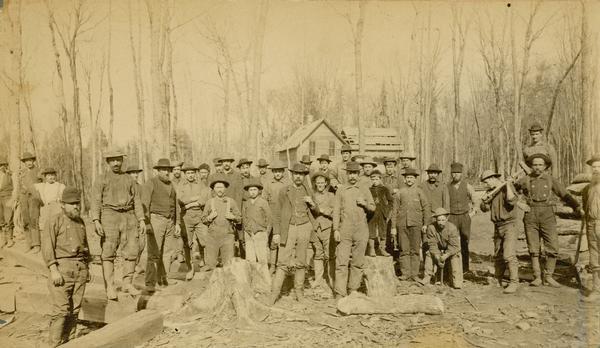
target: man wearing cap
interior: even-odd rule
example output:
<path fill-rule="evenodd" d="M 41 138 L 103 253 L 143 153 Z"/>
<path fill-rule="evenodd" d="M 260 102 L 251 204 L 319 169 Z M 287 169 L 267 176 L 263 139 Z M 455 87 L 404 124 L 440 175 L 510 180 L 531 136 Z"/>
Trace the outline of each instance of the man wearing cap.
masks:
<path fill-rule="evenodd" d="M 48 229 L 43 233 L 42 254 L 44 261 L 49 269 L 48 286 L 52 311 L 49 326 L 49 345 L 55 347 L 75 338 L 77 318 L 84 295 L 86 284 L 88 280 L 88 269 L 89 251 L 84 223 L 80 216 L 80 200 L 81 192 L 72 187 L 68 187 L 63 190 L 61 197 L 61 209 L 59 213 L 49 217 L 47 223 Z"/>
<path fill-rule="evenodd" d="M 445 268 L 446 260 L 450 260 L 452 287 L 456 289 L 462 289 L 463 277 L 460 248 L 460 237 L 457 229 L 448 219 L 449 212 L 445 209 L 439 206 L 433 213 L 434 222 L 428 225 L 427 228 L 424 241 L 427 245 L 428 251 L 425 256 L 424 278 L 418 281 L 424 285 L 429 285 L 432 276 L 436 273 L 435 268 L 439 271 Z M 442 284 L 445 279 L 441 279 Z"/>
<path fill-rule="evenodd" d="M 494 249 L 495 275 L 501 287 L 503 284 L 503 279 L 506 268 L 508 267 L 510 282 L 503 292 L 508 294 L 516 292 L 519 280 L 518 273 L 518 262 L 516 254 L 516 248 L 518 233 L 514 226 L 515 214 L 514 210 L 515 204 L 518 198 L 511 182 L 504 183 L 499 179 L 501 175 L 490 170 L 487 170 L 482 173 L 480 180 L 486 185 L 488 189 L 481 202 L 480 207 L 481 211 L 485 212 L 490 211 L 490 218 L 494 225 Z"/>
<path fill-rule="evenodd" d="M 34 184 L 41 182 L 39 169 L 36 165 L 36 157 L 29 152 L 25 152 L 21 157 L 21 161 L 24 165 L 20 173 L 21 191 L 20 189 L 19 204 L 23 222 L 27 247 L 29 252 L 36 253 L 40 251 L 39 213 L 39 201 L 36 197 Z"/>
<path fill-rule="evenodd" d="M 556 164 L 557 162 L 557 154 L 555 148 L 544 139 L 543 132 L 544 129 L 539 122 L 535 121 L 530 125 L 529 129 L 529 133 L 531 140 L 530 144 L 523 147 L 523 157 L 525 160 L 529 157 L 534 154 L 540 153 L 545 154 L 550 158 L 551 163 Z M 551 175 L 556 178 L 559 176 L 558 170 L 558 166 L 551 166 Z"/>
<path fill-rule="evenodd" d="M 436 164 L 431 164 L 426 171 L 428 177 L 426 182 L 422 182 L 420 186 L 423 191 L 426 195 L 431 205 L 431 210 L 432 212 L 441 207 L 447 210 L 451 209 L 450 208 L 450 202 L 448 186 L 443 184 L 440 180 L 439 176 L 442 171 L 440 167 Z M 433 217 L 430 223 L 434 221 Z"/>
<path fill-rule="evenodd" d="M 222 165 L 221 158 L 217 157 L 213 159 L 213 164 L 215 171 L 215 173 L 223 173 L 223 169 Z"/>
<path fill-rule="evenodd" d="M 208 179 L 210 175 L 210 166 L 206 163 L 202 163 L 198 168 L 198 182 L 208 188 L 209 187 L 209 183 Z"/>
<path fill-rule="evenodd" d="M 584 298 L 584 302 L 593 302 L 598 303 L 600 300 L 600 155 L 595 155 L 586 162 L 592 169 L 592 173 L 591 182 L 584 188 L 582 192 L 584 216 L 587 233 L 588 247 L 590 258 L 589 263 L 593 278 L 593 287 L 591 292 L 588 296 Z"/>
<path fill-rule="evenodd" d="M 248 194 L 248 197 L 242 209 L 242 220 L 246 252 L 246 259 L 252 262 L 257 262 L 261 264 L 267 265 L 268 261 L 268 236 L 269 232 L 272 228 L 272 214 L 268 202 L 260 195 L 260 191 L 263 189 L 263 185 L 258 178 L 252 178 L 244 187 Z"/>
<path fill-rule="evenodd" d="M 370 217 L 368 222 L 369 228 L 369 242 L 367 250 L 367 255 L 373 257 L 379 253 L 380 256 L 391 256 L 386 252 L 388 225 L 388 223 L 391 219 L 391 214 L 394 200 L 391 192 L 388 187 L 384 186 L 382 180 L 382 174 L 378 169 L 374 169 L 371 173 L 372 184 L 370 190 L 376 205 L 375 211 Z M 376 243 L 377 245 L 377 254 L 376 251 Z"/>
<path fill-rule="evenodd" d="M 178 201 L 176 188 L 170 180 L 172 166 L 169 159 L 162 158 L 153 166 L 157 174 L 145 183 L 142 193 L 142 201 L 147 210 L 149 220 L 152 228 L 147 237 L 148 259 L 147 268 L 145 276 L 145 283 L 148 290 L 152 291 L 155 285 L 162 286 L 169 285 L 167 277 L 171 264 L 176 257 L 181 242 L 180 240 L 181 228 L 179 224 L 181 220 L 181 211 Z"/>
<path fill-rule="evenodd" d="M 389 189 L 392 194 L 397 194 L 400 188 L 404 187 L 404 180 L 398 175 L 397 170 L 397 160 L 393 158 L 389 157 L 385 157 L 383 162 L 385 169 L 385 174 L 382 175 L 382 180 L 385 186 Z"/>
<path fill-rule="evenodd" d="M 523 221 L 529 252 L 531 256 L 534 279 L 529 285 L 538 286 L 544 283 L 553 287 L 561 286 L 553 278 L 559 246 L 557 226 L 552 199 L 553 193 L 576 211 L 581 213 L 582 211 L 577 200 L 567 192 L 564 186 L 556 179 L 546 172 L 547 168 L 552 165 L 549 156 L 543 153 L 530 155 L 526 164 L 533 170 L 530 174 L 515 182 L 515 188 L 525 196 L 530 210 L 525 212 Z M 539 260 L 541 239 L 543 240 L 546 258 L 543 274 L 545 279 L 541 279 L 541 269 Z"/>
<path fill-rule="evenodd" d="M 45 183 L 40 183 L 34 184 L 36 191 L 35 193 L 41 204 L 40 213 L 39 226 L 41 231 L 44 231 L 46 227 L 45 224 L 50 215 L 59 211 L 60 205 L 60 201 L 65 185 L 56 181 L 56 171 L 52 168 L 45 168 L 41 173 L 44 178 Z"/>
<path fill-rule="evenodd" d="M 4 158 L 0 158 L 0 233 L 3 237 L 0 242 L 0 249 L 5 245 L 10 248 L 14 245 L 13 236 L 13 219 L 14 205 L 12 199 L 13 184 L 12 181 L 11 174 L 8 169 L 8 161 Z"/>
<path fill-rule="evenodd" d="M 264 186 L 269 180 L 271 176 L 271 174 L 268 170 L 269 164 L 264 158 L 262 158 L 258 160 L 257 166 L 260 180 L 263 185 Z"/>
<path fill-rule="evenodd" d="M 139 188 L 141 188 L 140 184 L 139 183 L 140 178 L 139 177 L 140 175 L 143 171 L 139 166 L 134 164 L 131 164 L 126 168 L 125 173 L 128 174 L 137 185 L 135 185 Z"/>
<path fill-rule="evenodd" d="M 201 220 L 203 208 L 212 195 L 210 188 L 199 183 L 196 177 L 197 168 L 190 164 L 185 163 L 182 169 L 184 180 L 176 187 L 177 195 L 185 228 L 187 235 L 187 241 L 190 253 L 191 254 L 199 257 L 201 255 L 200 250 L 206 246 L 206 241 L 207 229 Z M 192 259 L 187 259 L 188 271 L 185 279 L 189 280 L 193 279 L 194 273 L 194 269 Z"/>
<path fill-rule="evenodd" d="M 274 304 L 280 293 L 286 273 L 295 270 L 294 279 L 295 296 L 298 301 L 302 301 L 306 267 L 307 249 L 311 234 L 316 225 L 314 214 L 319 211 L 312 195 L 312 190 L 308 189 L 304 183 L 309 170 L 304 164 L 296 163 L 290 170 L 292 174 L 292 184 L 280 190 L 273 214 L 273 241 L 280 244 L 279 255 L 276 272 L 273 280 L 271 296 L 269 300 L 270 304 Z"/>
<path fill-rule="evenodd" d="M 463 164 L 455 162 L 451 164 L 451 182 L 448 184 L 450 212 L 449 221 L 453 223 L 459 231 L 461 240 L 461 248 L 463 268 L 463 272 L 469 272 L 469 243 L 471 227 L 471 217 L 474 213 L 475 199 L 475 192 L 472 186 L 463 179 Z"/>
<path fill-rule="evenodd" d="M 347 164 L 351 159 L 352 147 L 348 144 L 343 144 L 340 151 L 342 157 L 341 161 L 336 164 L 334 172 L 339 183 L 343 185 L 347 184 L 347 174 L 345 170 Z"/>
<path fill-rule="evenodd" d="M 392 225 L 391 234 L 398 236 L 400 252 L 399 258 L 402 275 L 401 280 L 418 280 L 420 265 L 420 252 L 422 239 L 429 221 L 431 213 L 430 204 L 423 190 L 416 185 L 416 179 L 419 175 L 418 171 L 413 168 L 406 168 L 403 173 L 406 187 L 402 188 L 394 198 L 394 202 L 392 216 Z"/>
<path fill-rule="evenodd" d="M 407 168 L 412 168 L 412 164 L 416 157 L 412 152 L 402 152 L 399 157 L 400 165 L 400 169 L 399 173 L 402 174 L 404 170 L 409 169 Z"/>
<path fill-rule="evenodd" d="M 350 292 L 357 291 L 362 280 L 365 260 L 365 252 L 369 237 L 369 230 L 367 220 L 367 213 L 375 212 L 376 206 L 369 189 L 358 185 L 360 166 L 357 162 L 347 162 L 346 168 L 348 183 L 340 186 L 336 192 L 334 204 L 333 221 L 334 238 L 337 243 L 336 253 L 335 297 L 344 297 Z M 350 263 L 350 274 L 347 273 Z"/>
<path fill-rule="evenodd" d="M 319 165 L 319 169 L 318 171 L 322 174 L 327 176 L 329 184 L 328 189 L 335 191 L 335 190 L 339 184 L 339 182 L 336 177 L 336 175 L 330 166 L 331 160 L 328 154 L 323 154 L 317 158 Z"/>
<path fill-rule="evenodd" d="M 138 187 L 129 175 L 122 171 L 123 160 L 125 156 L 121 151 L 110 150 L 105 155 L 105 160 L 110 170 L 99 177 L 93 185 L 90 215 L 95 225 L 95 231 L 101 238 L 102 253 L 101 258 L 106 292 L 108 300 L 117 300 L 117 294 L 114 285 L 114 262 L 117 250 L 122 243 L 121 252 L 124 259 L 123 272 L 123 281 L 122 290 L 133 295 L 140 293 L 133 285 L 133 277 L 135 269 L 135 265 L 139 255 L 139 235 L 145 236 L 145 223 L 141 197 Z"/>
<path fill-rule="evenodd" d="M 226 196 L 226 192 L 229 182 L 223 174 L 217 174 L 212 177 L 210 186 L 216 195 L 208 200 L 204 208 L 202 216 L 203 223 L 208 226 L 208 230 L 205 251 L 205 265 L 203 270 L 210 271 L 214 269 L 217 265 L 217 259 L 220 253 L 222 265 L 229 263 L 234 258 L 234 247 L 236 227 L 241 221 L 241 214 L 237 202 L 231 198 Z"/>
<path fill-rule="evenodd" d="M 283 161 L 277 160 L 270 163 L 270 168 L 272 173 L 272 177 L 264 187 L 262 194 L 269 204 L 272 214 L 277 207 L 278 202 L 279 192 L 290 184 L 288 177 L 285 172 L 287 165 Z M 269 241 L 269 247 L 270 251 L 269 258 L 270 270 L 272 274 L 276 271 L 277 255 L 279 248 L 279 243 L 273 242 L 273 228 L 270 232 Z"/>
<path fill-rule="evenodd" d="M 362 170 L 362 175 L 359 176 L 358 185 L 368 190 L 371 186 L 372 183 L 371 176 L 372 171 L 377 167 L 377 163 L 373 159 L 372 157 L 365 157 L 360 163 Z"/>
<path fill-rule="evenodd" d="M 175 161 L 173 165 L 171 176 L 171 180 L 172 184 L 176 187 L 182 182 L 182 169 L 184 162 L 182 161 Z"/>
<path fill-rule="evenodd" d="M 318 170 L 312 177 L 312 181 L 314 185 L 314 198 L 319 210 L 315 214 L 316 230 L 311 236 L 311 241 L 314 251 L 314 272 L 315 276 L 314 287 L 326 285 L 323 275 L 329 274 L 329 280 L 333 279 L 334 268 L 329 264 L 330 244 L 330 240 L 332 236 L 333 214 L 335 195 L 328 190 L 329 184 L 329 175 Z"/>

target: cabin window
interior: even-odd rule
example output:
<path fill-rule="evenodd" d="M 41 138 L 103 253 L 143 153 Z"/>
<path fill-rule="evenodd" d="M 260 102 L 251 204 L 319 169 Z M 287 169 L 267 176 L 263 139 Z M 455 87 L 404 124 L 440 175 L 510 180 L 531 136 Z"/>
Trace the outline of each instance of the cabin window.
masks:
<path fill-rule="evenodd" d="M 315 156 L 316 154 L 316 142 L 312 140 L 309 143 L 309 155 L 311 156 Z"/>
<path fill-rule="evenodd" d="M 329 141 L 329 151 L 328 149 L 329 156 L 335 156 L 336 152 L 335 145 L 335 141 Z"/>

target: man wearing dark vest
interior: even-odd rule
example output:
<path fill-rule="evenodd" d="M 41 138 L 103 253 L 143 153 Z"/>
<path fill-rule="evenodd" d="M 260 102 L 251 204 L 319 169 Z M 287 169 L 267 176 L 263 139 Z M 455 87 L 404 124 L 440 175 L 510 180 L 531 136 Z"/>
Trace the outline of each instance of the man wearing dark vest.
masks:
<path fill-rule="evenodd" d="M 529 285 L 538 286 L 544 283 L 553 287 L 561 286 L 553 277 L 559 247 L 557 225 L 551 198 L 553 193 L 576 211 L 581 212 L 579 204 L 566 190 L 562 184 L 547 172 L 547 168 L 552 165 L 551 159 L 545 153 L 537 153 L 527 158 L 527 165 L 533 170 L 529 175 L 515 182 L 515 188 L 526 197 L 530 211 L 526 211 L 523 219 L 529 252 L 531 256 L 534 279 Z M 541 240 L 543 240 L 546 257 L 544 273 L 544 280 L 541 279 L 541 269 L 539 260 Z"/>
<path fill-rule="evenodd" d="M 449 221 L 453 223 L 457 228 L 460 234 L 462 259 L 463 265 L 463 272 L 469 272 L 469 242 L 471 226 L 471 216 L 474 208 L 475 200 L 474 190 L 471 185 L 462 179 L 463 169 L 463 164 L 455 162 L 451 164 L 451 181 L 448 185 L 449 196 L 450 200 L 450 212 Z"/>

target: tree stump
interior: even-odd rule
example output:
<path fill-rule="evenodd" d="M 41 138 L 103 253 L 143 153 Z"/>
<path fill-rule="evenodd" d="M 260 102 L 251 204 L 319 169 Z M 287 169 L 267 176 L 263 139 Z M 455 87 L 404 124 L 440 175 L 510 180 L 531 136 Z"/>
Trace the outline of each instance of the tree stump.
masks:
<path fill-rule="evenodd" d="M 443 302 L 438 297 L 430 295 L 407 295 L 380 297 L 368 297 L 361 293 L 357 292 L 353 292 L 350 296 L 340 299 L 337 304 L 338 311 L 345 315 L 358 314 L 412 314 L 421 313 L 435 315 L 443 314 L 444 310 Z"/>
<path fill-rule="evenodd" d="M 366 257 L 364 272 L 366 289 L 367 289 L 367 295 L 371 297 L 388 297 L 396 295 L 396 288 L 399 282 L 395 274 L 393 258 L 391 257 L 378 256 L 376 257 Z"/>

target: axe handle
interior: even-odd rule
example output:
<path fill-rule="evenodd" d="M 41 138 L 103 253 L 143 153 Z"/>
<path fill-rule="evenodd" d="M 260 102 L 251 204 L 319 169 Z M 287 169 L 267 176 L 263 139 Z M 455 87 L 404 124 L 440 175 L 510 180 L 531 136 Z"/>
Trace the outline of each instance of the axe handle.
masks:
<path fill-rule="evenodd" d="M 585 229 L 586 225 L 585 221 L 585 217 L 583 217 L 582 220 L 580 229 L 578 237 L 577 247 L 574 262 L 574 266 L 578 263 L 579 259 L 580 251 L 582 240 L 583 233 Z"/>

